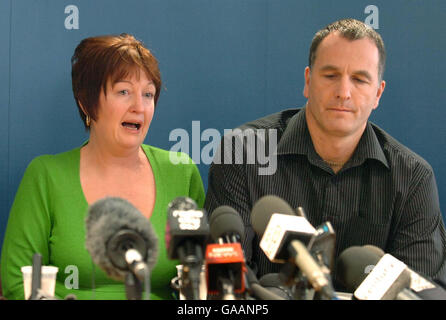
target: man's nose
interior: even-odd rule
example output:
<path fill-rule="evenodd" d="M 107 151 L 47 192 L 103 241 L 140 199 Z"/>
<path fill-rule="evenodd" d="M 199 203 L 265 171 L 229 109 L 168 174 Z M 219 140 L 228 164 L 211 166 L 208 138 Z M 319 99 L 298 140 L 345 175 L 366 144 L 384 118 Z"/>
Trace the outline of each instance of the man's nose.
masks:
<path fill-rule="evenodd" d="M 341 77 L 337 87 L 336 93 L 336 97 L 339 99 L 343 100 L 347 100 L 351 98 L 351 87 L 352 85 L 350 79 L 347 77 Z"/>

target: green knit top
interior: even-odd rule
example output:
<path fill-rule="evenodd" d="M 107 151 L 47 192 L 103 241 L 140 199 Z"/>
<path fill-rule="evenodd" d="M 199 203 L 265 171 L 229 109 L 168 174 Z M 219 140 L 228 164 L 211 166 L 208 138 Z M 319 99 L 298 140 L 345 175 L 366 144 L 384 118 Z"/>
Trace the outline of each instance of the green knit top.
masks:
<path fill-rule="evenodd" d="M 75 294 L 78 299 L 99 299 L 103 300 L 126 299 L 125 284 L 111 279 L 93 262 L 85 246 L 86 232 L 85 223 L 88 207 L 80 182 L 80 147 L 70 151 L 54 155 L 43 155 L 36 158 L 30 163 L 24 174 L 11 209 L 2 249 L 1 266 L 1 277 L 4 296 L 8 299 L 24 299 L 23 279 L 20 267 L 32 264 L 33 253 L 41 253 L 43 265 L 53 265 L 59 268 L 56 285 L 56 297 L 63 298 L 70 294 Z M 186 196 L 195 200 L 200 208 L 203 206 L 205 194 L 200 174 L 195 164 L 186 154 L 174 153 L 146 145 L 141 145 L 152 167 L 156 186 L 156 199 L 154 209 L 150 220 L 158 238 L 159 254 L 157 263 L 151 274 L 151 299 L 173 299 L 170 280 L 177 274 L 175 266 L 179 263 L 168 259 L 165 244 L 165 233 L 168 203 L 179 196 Z M 174 161 L 170 160 L 170 155 L 174 155 Z"/>

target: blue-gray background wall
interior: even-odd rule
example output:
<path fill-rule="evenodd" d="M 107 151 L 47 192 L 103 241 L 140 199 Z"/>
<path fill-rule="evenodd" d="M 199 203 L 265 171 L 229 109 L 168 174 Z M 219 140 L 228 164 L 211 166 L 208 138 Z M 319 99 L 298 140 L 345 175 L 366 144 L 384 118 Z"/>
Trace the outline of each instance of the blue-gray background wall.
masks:
<path fill-rule="evenodd" d="M 199 136 L 192 137 L 192 121 L 200 121 L 200 131 L 214 127 L 221 133 L 242 123 L 293 106 L 302 106 L 305 101 L 302 92 L 309 45 L 315 32 L 327 24 L 340 18 L 351 17 L 364 21 L 373 13 L 378 14 L 378 19 L 368 21 L 377 24 L 387 46 L 388 56 L 385 78 L 387 85 L 379 107 L 372 116 L 372 120 L 432 164 L 437 180 L 442 211 L 446 209 L 446 137 L 445 38 L 446 2 L 442 0 L 366 0 L 323 1 L 318 0 L 67 0 L 0 0 L 0 189 L 0 244 L 3 238 L 11 204 L 27 164 L 36 156 L 46 153 L 55 154 L 78 146 L 87 138 L 71 93 L 70 59 L 77 44 L 85 37 L 104 34 L 130 33 L 145 43 L 159 60 L 164 86 L 146 142 L 168 150 L 177 142 L 169 140 L 169 133 L 178 127 L 189 131 L 191 146 L 192 139 L 199 140 Z M 65 22 L 72 23 L 73 11 L 64 12 L 70 4 L 78 9 L 78 29 L 67 29 Z M 206 189 L 208 164 L 196 158 Z M 379 12 L 365 12 L 368 5 L 375 5 Z"/>

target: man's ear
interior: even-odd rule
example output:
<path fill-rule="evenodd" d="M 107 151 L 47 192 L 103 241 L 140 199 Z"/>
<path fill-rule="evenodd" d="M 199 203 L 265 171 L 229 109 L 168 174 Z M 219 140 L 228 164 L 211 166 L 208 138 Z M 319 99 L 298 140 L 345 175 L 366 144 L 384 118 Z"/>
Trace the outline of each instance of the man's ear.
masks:
<path fill-rule="evenodd" d="M 375 104 L 373 108 L 374 111 L 377 107 L 378 107 L 380 99 L 384 91 L 386 84 L 387 83 L 383 80 L 382 80 L 378 88 L 376 98 Z"/>
<path fill-rule="evenodd" d="M 304 97 L 308 99 L 309 95 L 309 82 L 310 84 L 311 71 L 309 67 L 307 66 L 305 69 L 304 75 L 305 79 L 305 83 L 304 87 L 303 92 Z"/>

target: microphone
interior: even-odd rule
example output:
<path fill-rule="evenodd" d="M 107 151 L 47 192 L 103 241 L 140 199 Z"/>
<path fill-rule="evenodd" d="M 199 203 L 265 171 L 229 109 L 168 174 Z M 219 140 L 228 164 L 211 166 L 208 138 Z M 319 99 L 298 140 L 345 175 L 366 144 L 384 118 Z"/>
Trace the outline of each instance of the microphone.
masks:
<path fill-rule="evenodd" d="M 245 270 L 244 265 L 244 255 L 240 243 L 220 243 L 218 244 L 208 244 L 206 251 L 206 273 L 208 293 L 214 295 L 220 294 L 223 296 L 222 300 L 235 300 L 235 293 L 240 293 L 244 292 L 244 282 L 243 275 Z"/>
<path fill-rule="evenodd" d="M 253 228 L 259 237 L 261 237 L 260 246 L 270 261 L 278 263 L 284 263 L 289 259 L 288 246 L 292 240 L 297 239 L 302 241 L 308 243 L 313 236 L 316 230 L 303 216 L 295 216 L 293 210 L 285 201 L 278 197 L 274 196 L 265 196 L 260 199 L 253 207 L 251 215 L 251 223 Z"/>
<path fill-rule="evenodd" d="M 290 207 L 288 203 L 281 198 L 273 195 L 267 195 L 260 198 L 254 205 L 251 212 L 251 223 L 256 233 L 261 238 L 270 220 L 272 213 L 279 213 L 294 216 L 295 214 L 294 210 Z"/>
<path fill-rule="evenodd" d="M 294 300 L 294 296 L 292 291 L 290 287 L 284 285 L 282 280 L 280 274 L 276 273 L 272 273 L 268 274 L 264 274 L 259 281 L 260 285 L 264 288 L 285 300 Z"/>
<path fill-rule="evenodd" d="M 284 300 L 284 297 L 262 287 L 254 273 L 246 264 L 240 244 L 244 239 L 245 235 L 244 225 L 240 215 L 236 210 L 228 206 L 220 206 L 213 211 L 210 220 L 210 230 L 212 238 L 214 241 L 220 244 L 226 244 L 237 245 L 237 249 L 234 248 L 234 251 L 241 252 L 241 254 L 237 264 L 228 267 L 233 269 L 236 265 L 235 289 L 236 288 L 235 292 L 242 292 L 247 288 L 254 297 L 263 300 Z M 213 279 L 215 279 L 214 270 L 210 268 L 206 268 L 209 275 L 208 280 L 208 287 L 212 289 Z M 247 284 L 244 288 L 244 283 L 243 278 L 237 275 L 244 275 Z M 207 255 L 207 263 L 210 261 Z"/>
<path fill-rule="evenodd" d="M 311 255 L 304 244 L 308 243 L 317 231 L 308 221 L 304 216 L 295 216 L 294 212 L 286 202 L 278 197 L 274 196 L 267 196 L 262 198 L 254 205 L 251 216 L 251 224 L 258 235 L 261 236 L 260 247 L 271 262 L 284 263 L 291 260 L 302 272 L 307 278 L 315 290 L 330 299 L 335 298 L 335 294 L 330 282 L 322 269 Z"/>
<path fill-rule="evenodd" d="M 183 267 L 180 285 L 184 291 L 185 299 L 199 300 L 199 293 L 200 275 L 203 263 L 203 253 L 209 233 L 209 227 L 204 210 L 199 210 L 196 204 L 192 199 L 185 197 L 178 197 L 169 203 L 168 208 L 168 222 L 166 226 L 166 245 L 169 259 L 174 260 L 179 259 Z"/>
<path fill-rule="evenodd" d="M 246 268 L 246 275 L 247 281 L 250 285 L 250 290 L 252 295 L 258 299 L 263 300 L 287 300 L 283 296 L 276 293 L 271 290 L 269 290 L 260 285 L 259 281 L 252 270 L 247 265 Z"/>
<path fill-rule="evenodd" d="M 148 300 L 150 296 L 150 273 L 156 263 L 158 254 L 158 240 L 151 224 L 130 202 L 118 197 L 107 197 L 97 201 L 89 208 L 86 220 L 86 247 L 95 263 L 110 277 L 119 281 L 125 281 L 127 297 L 129 299 L 140 299 L 142 291 L 140 281 L 144 281 Z"/>
<path fill-rule="evenodd" d="M 223 243 L 241 243 L 244 239 L 245 234 L 244 229 L 244 225 L 240 215 L 236 210 L 229 206 L 220 206 L 213 211 L 210 220 L 210 233 L 212 238 L 214 242 Z"/>
<path fill-rule="evenodd" d="M 411 269 L 407 267 L 407 271 L 409 272 L 411 281 L 410 282 L 410 289 L 416 293 L 418 297 L 424 300 L 446 300 L 446 290 L 440 286 L 422 276 Z M 375 253 L 378 257 L 382 258 L 385 254 L 383 250 L 375 246 L 371 245 L 364 245 L 363 247 Z"/>
<path fill-rule="evenodd" d="M 245 260 L 241 244 L 244 238 L 244 227 L 243 222 L 238 212 L 230 206 L 220 206 L 213 211 L 210 220 L 210 234 L 215 244 L 208 244 L 206 251 L 206 271 L 208 294 L 215 295 L 221 294 L 224 300 L 231 300 L 235 299 L 235 293 L 243 293 L 245 290 L 244 276 L 245 270 Z"/>
<path fill-rule="evenodd" d="M 412 280 L 405 264 L 392 256 L 387 254 L 381 258 L 376 254 L 376 250 L 369 249 L 371 248 L 354 246 L 343 251 L 338 258 L 338 277 L 340 281 L 346 288 L 352 292 L 355 299 L 362 300 L 422 300 L 408 289 Z"/>

